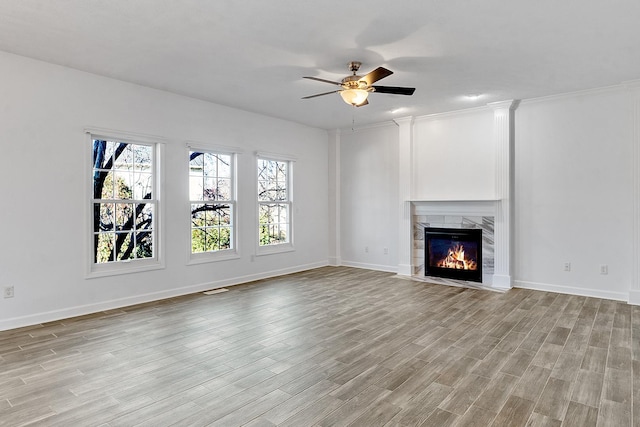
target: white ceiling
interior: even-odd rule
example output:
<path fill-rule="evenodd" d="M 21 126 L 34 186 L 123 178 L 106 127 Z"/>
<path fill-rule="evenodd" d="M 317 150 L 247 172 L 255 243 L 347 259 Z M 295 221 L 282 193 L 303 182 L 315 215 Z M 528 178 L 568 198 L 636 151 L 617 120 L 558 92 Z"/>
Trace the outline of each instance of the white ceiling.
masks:
<path fill-rule="evenodd" d="M 327 129 L 387 121 L 396 116 L 420 115 L 456 110 L 509 99 L 523 99 L 612 85 L 640 78 L 640 0 L 394 0 L 344 1 L 324 0 L 0 0 L 0 50 L 238 108 Z M 354 59 L 363 62 L 360 76 L 381 65 L 395 72 L 377 85 L 416 87 L 413 97 L 373 93 L 367 106 L 354 108 L 345 104 L 337 93 L 303 101 L 303 96 L 330 91 L 337 87 L 301 78 L 310 75 L 336 81 L 349 74 L 346 64 Z M 471 94 L 482 94 L 477 100 L 464 97 Z"/>

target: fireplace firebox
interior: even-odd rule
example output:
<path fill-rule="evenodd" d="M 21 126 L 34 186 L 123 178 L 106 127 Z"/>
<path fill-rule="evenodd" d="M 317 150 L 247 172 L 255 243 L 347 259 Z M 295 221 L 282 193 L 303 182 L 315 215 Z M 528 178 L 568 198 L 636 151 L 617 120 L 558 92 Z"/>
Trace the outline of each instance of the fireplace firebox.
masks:
<path fill-rule="evenodd" d="M 424 236 L 425 246 L 425 276 L 431 276 L 477 282 L 482 282 L 482 229 L 462 229 L 426 227 Z"/>

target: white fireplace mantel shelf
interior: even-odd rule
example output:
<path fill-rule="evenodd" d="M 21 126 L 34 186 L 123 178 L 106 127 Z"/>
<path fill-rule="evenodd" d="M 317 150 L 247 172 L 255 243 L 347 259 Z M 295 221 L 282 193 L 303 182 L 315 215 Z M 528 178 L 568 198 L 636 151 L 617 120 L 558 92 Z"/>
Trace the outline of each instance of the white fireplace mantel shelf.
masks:
<path fill-rule="evenodd" d="M 481 215 L 495 216 L 497 207 L 501 200 L 497 199 L 470 199 L 468 200 L 413 200 L 409 202 L 412 206 L 414 212 L 417 213 L 431 215 L 440 215 L 444 214 L 453 215 Z"/>
<path fill-rule="evenodd" d="M 425 199 L 409 200 L 409 202 L 414 203 L 436 203 L 459 202 L 496 202 L 502 199 L 494 199 Z"/>

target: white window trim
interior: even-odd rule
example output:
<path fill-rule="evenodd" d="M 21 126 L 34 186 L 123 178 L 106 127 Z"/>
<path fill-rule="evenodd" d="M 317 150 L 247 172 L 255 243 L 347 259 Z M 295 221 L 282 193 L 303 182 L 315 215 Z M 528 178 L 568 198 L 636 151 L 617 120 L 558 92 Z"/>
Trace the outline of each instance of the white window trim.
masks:
<path fill-rule="evenodd" d="M 297 162 L 297 157 L 291 155 L 260 151 L 256 151 L 255 153 L 256 159 L 256 163 L 258 158 L 266 160 L 280 161 L 282 162 L 286 161 L 287 162 Z M 257 179 L 257 172 L 256 177 Z"/>
<path fill-rule="evenodd" d="M 204 142 L 192 141 L 186 141 L 185 146 L 190 150 L 200 150 L 219 153 L 224 154 L 234 154 L 236 155 L 243 154 L 243 150 L 239 147 L 229 146 L 217 144 L 212 144 Z"/>
<path fill-rule="evenodd" d="M 254 238 L 255 244 L 255 252 L 256 256 L 263 256 L 291 252 L 295 251 L 294 236 L 294 217 L 293 176 L 293 165 L 296 160 L 294 156 L 274 153 L 263 152 L 255 151 L 254 176 L 255 193 L 254 198 L 256 205 L 254 222 L 255 226 Z M 269 245 L 261 246 L 259 242 L 259 235 L 260 231 L 259 220 L 260 203 L 258 200 L 258 193 L 259 189 L 258 182 L 258 159 L 284 162 L 288 162 L 288 191 L 289 217 L 289 242 Z"/>
<path fill-rule="evenodd" d="M 164 250 L 164 244 L 163 219 L 165 215 L 163 199 L 164 193 L 164 182 L 163 178 L 164 164 L 164 147 L 166 140 L 162 137 L 98 128 L 86 128 L 84 142 L 86 152 L 85 159 L 85 179 L 86 209 L 85 216 L 86 220 L 85 229 L 86 238 L 85 242 L 86 268 L 85 276 L 87 279 L 165 269 Z M 115 140 L 135 144 L 154 145 L 154 188 L 156 204 L 154 224 L 154 258 L 122 261 L 102 264 L 94 264 L 93 249 L 93 183 L 91 178 L 93 169 L 93 139 Z"/>
<path fill-rule="evenodd" d="M 184 162 L 187 166 L 187 183 L 189 178 L 189 151 L 199 151 L 220 154 L 226 154 L 231 156 L 232 168 L 232 179 L 233 183 L 232 194 L 233 198 L 232 221 L 233 225 L 232 230 L 233 248 L 210 252 L 196 253 L 192 253 L 191 238 L 191 225 L 190 221 L 191 207 L 191 201 L 187 195 L 187 201 L 186 218 L 189 218 L 188 226 L 187 253 L 187 265 L 194 265 L 238 259 L 241 257 L 239 246 L 238 221 L 238 194 L 237 190 L 238 184 L 237 175 L 238 155 L 243 152 L 239 148 L 220 145 L 202 143 L 191 141 L 186 141 L 186 158 Z"/>

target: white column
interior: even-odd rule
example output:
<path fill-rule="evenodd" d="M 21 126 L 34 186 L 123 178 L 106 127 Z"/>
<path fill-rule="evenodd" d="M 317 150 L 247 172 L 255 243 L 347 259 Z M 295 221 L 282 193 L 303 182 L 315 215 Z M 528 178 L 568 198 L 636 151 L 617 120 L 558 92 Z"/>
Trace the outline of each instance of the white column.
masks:
<path fill-rule="evenodd" d="M 632 197 L 634 209 L 633 212 L 633 251 L 632 282 L 629 290 L 628 303 L 636 305 L 640 305 L 640 80 L 626 83 L 631 97 L 632 126 L 633 162 L 633 193 Z"/>
<path fill-rule="evenodd" d="M 501 289 L 510 289 L 512 285 L 511 258 L 511 252 L 513 248 L 513 240 L 511 223 L 513 204 L 513 170 L 512 159 L 514 136 L 514 127 L 513 121 L 514 111 L 517 106 L 517 101 L 511 100 L 488 104 L 494 111 L 494 140 L 496 148 L 496 201 L 495 228 L 494 232 L 495 246 L 495 267 L 492 286 Z"/>
<path fill-rule="evenodd" d="M 398 253 L 398 275 L 407 276 L 411 276 L 413 272 L 412 259 L 412 239 L 411 200 L 413 192 L 412 189 L 412 169 L 413 117 L 406 117 L 393 120 L 399 127 L 399 142 L 398 146 L 399 160 L 399 182 L 398 189 L 399 211 L 399 230 Z"/>
<path fill-rule="evenodd" d="M 328 256 L 328 264 L 334 266 L 341 266 L 341 260 L 341 191 L 340 136 L 340 129 L 328 132 L 328 183 L 329 189 L 328 212 L 329 217 Z"/>

